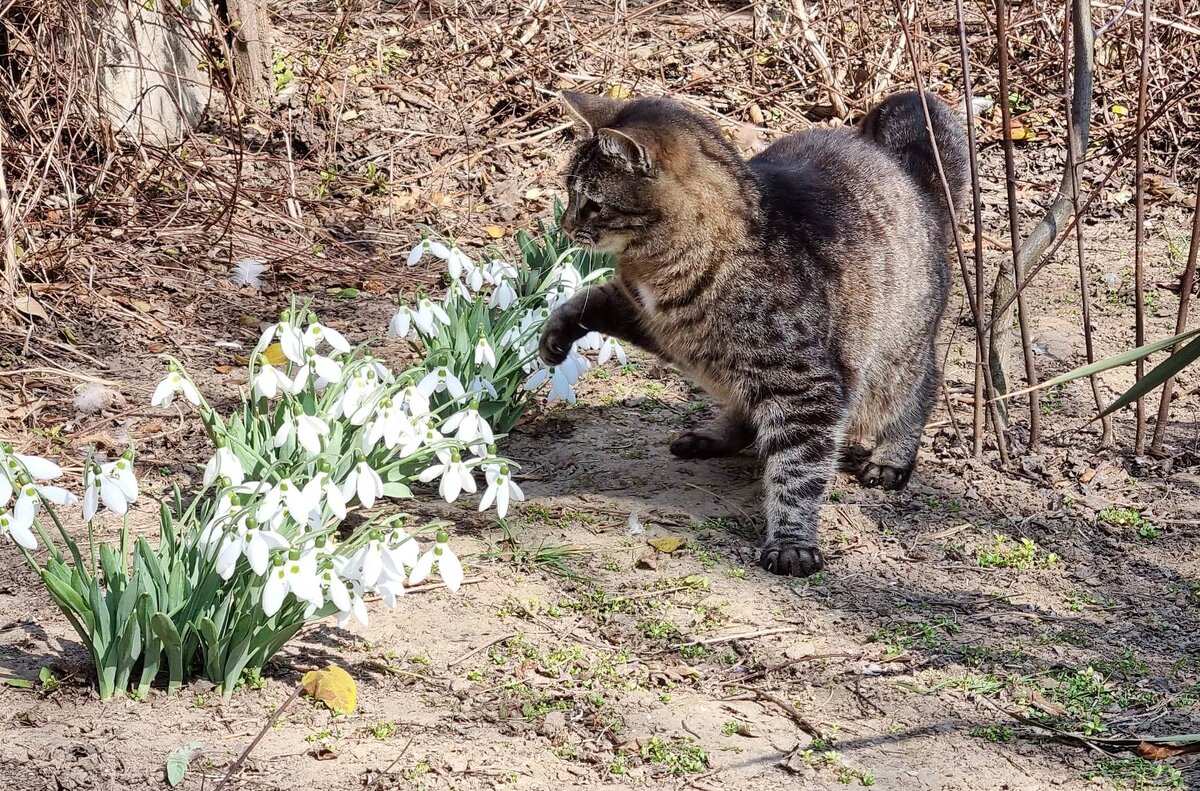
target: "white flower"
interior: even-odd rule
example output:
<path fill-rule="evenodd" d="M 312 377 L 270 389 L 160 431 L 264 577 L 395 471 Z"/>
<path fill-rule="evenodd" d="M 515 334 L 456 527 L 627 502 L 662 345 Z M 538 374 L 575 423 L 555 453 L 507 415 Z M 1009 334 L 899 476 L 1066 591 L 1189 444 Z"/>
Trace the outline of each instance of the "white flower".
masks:
<path fill-rule="evenodd" d="M 315 456 L 321 452 L 321 436 L 329 436 L 330 430 L 327 424 L 319 418 L 299 412 L 286 418 L 274 436 L 274 447 L 281 448 L 295 434 L 298 443 L 311 454 Z"/>
<path fill-rule="evenodd" d="M 218 447 L 213 457 L 206 463 L 202 481 L 204 486 L 208 486 L 219 476 L 228 479 L 231 485 L 236 486 L 241 485 L 245 479 L 245 473 L 240 459 L 227 447 Z"/>
<path fill-rule="evenodd" d="M 25 525 L 19 523 L 11 512 L 0 512 L 0 535 L 7 535 L 18 545 L 28 550 L 33 550 L 37 548 L 37 540 L 31 528 L 33 523 Z"/>
<path fill-rule="evenodd" d="M 476 365 L 480 365 L 485 362 L 490 366 L 494 368 L 496 365 L 496 358 L 494 350 L 486 337 L 481 336 L 477 342 L 475 347 L 474 360 Z"/>
<path fill-rule="evenodd" d="M 306 361 L 304 339 L 303 334 L 299 328 L 291 323 L 286 311 L 280 322 L 272 325 L 265 330 L 256 346 L 256 351 L 260 353 L 268 348 L 275 336 L 279 335 L 280 345 L 287 359 L 297 364 L 302 364 Z"/>
<path fill-rule="evenodd" d="M 479 511 L 484 511 L 495 502 L 498 517 L 504 518 L 507 512 L 510 499 L 520 502 L 525 500 L 524 493 L 512 478 L 507 464 L 493 464 L 486 465 L 485 476 L 487 483 L 487 488 L 480 502 Z"/>
<path fill-rule="evenodd" d="M 351 345 L 340 332 L 313 320 L 303 333 L 303 343 L 307 349 L 317 349 L 323 341 L 337 352 L 346 353 L 351 352 Z"/>
<path fill-rule="evenodd" d="M 447 266 L 447 271 L 454 280 L 458 280 L 462 275 L 464 271 L 469 272 L 475 268 L 470 258 L 463 253 L 456 247 L 451 247 L 446 258 Z"/>
<path fill-rule="evenodd" d="M 22 470 L 35 480 L 53 480 L 63 475 L 63 470 L 57 463 L 41 457 L 11 452 L 5 445 L 0 451 L 0 457 L 3 461 L 4 468 L 12 479 L 17 480 Z M 6 502 L 8 497 L 0 497 L 0 502 Z M 3 475 L 0 475 L 0 486 L 3 485 Z"/>
<path fill-rule="evenodd" d="M 320 511 L 322 498 L 332 513 L 340 520 L 344 519 L 346 515 L 346 499 L 343 495 L 341 488 L 337 486 L 327 472 L 322 471 L 317 473 L 303 489 L 301 496 L 306 502 L 314 504 L 310 511 Z"/>
<path fill-rule="evenodd" d="M 486 394 L 492 399 L 499 399 L 498 393 L 492 383 L 481 376 L 477 375 L 468 384 L 466 390 L 468 394 L 474 394 L 481 395 Z"/>
<path fill-rule="evenodd" d="M 526 390 L 536 390 L 549 379 L 551 383 L 551 389 L 548 399 L 548 403 L 553 403 L 558 400 L 562 400 L 572 404 L 576 403 L 576 397 L 566 372 L 560 365 L 555 367 L 542 368 L 534 372 L 524 385 Z"/>
<path fill-rule="evenodd" d="M 454 502 L 461 492 L 474 493 L 476 489 L 476 484 L 466 463 L 462 461 L 460 452 L 456 449 L 451 451 L 450 459 L 434 465 L 421 472 L 418 478 L 421 482 L 427 483 L 440 477 L 439 494 L 448 502 Z"/>
<path fill-rule="evenodd" d="M 590 368 L 590 364 L 587 358 L 580 354 L 578 350 L 573 347 L 564 361 L 558 367 L 563 370 L 571 384 L 574 384 L 580 377 L 585 372 Z"/>
<path fill-rule="evenodd" d="M 359 501 L 365 508 L 369 509 L 373 507 L 376 500 L 383 497 L 383 483 L 377 472 L 364 460 L 355 465 L 343 483 L 341 493 L 344 501 L 348 501 L 356 494 Z"/>
<path fill-rule="evenodd" d="M 321 390 L 330 383 L 335 383 L 341 380 L 343 370 L 342 365 L 331 358 L 319 354 L 312 348 L 306 350 L 307 364 L 300 367 L 295 376 L 292 391 L 298 393 L 304 389 L 309 379 L 313 379 L 315 389 Z"/>
<path fill-rule="evenodd" d="M 494 288 L 489 298 L 488 304 L 489 308 L 498 308 L 501 310 L 506 310 L 518 299 L 518 295 L 509 280 L 504 279 Z"/>
<path fill-rule="evenodd" d="M 486 267 L 486 272 L 485 276 L 488 281 L 494 284 L 499 285 L 503 280 L 510 279 L 515 280 L 518 276 L 518 271 L 513 265 L 501 259 L 493 259 Z"/>
<path fill-rule="evenodd" d="M 422 239 L 420 243 L 411 250 L 405 263 L 409 266 L 413 266 L 418 263 L 426 252 L 431 252 L 436 256 L 444 260 L 450 257 L 450 252 L 446 246 L 440 242 L 428 239 Z"/>
<path fill-rule="evenodd" d="M 176 393 L 182 392 L 187 401 L 195 405 L 200 405 L 200 395 L 193 383 L 177 371 L 171 371 L 156 387 L 151 400 L 151 406 L 167 406 L 171 404 Z"/>
<path fill-rule="evenodd" d="M 457 301 L 469 303 L 473 301 L 469 290 L 458 280 L 452 279 L 448 287 L 442 303 L 445 308 L 449 308 Z"/>
<path fill-rule="evenodd" d="M 441 366 L 425 375 L 415 388 L 422 395 L 427 398 L 436 393 L 447 391 L 453 398 L 458 399 L 464 396 L 465 390 L 460 380 L 447 367 Z"/>
<path fill-rule="evenodd" d="M 256 516 L 259 523 L 278 526 L 281 522 L 284 514 L 290 515 L 295 522 L 305 526 L 311 513 L 320 506 L 319 497 L 307 487 L 302 488 L 286 477 L 280 481 L 266 493 L 258 507 Z"/>
<path fill-rule="evenodd" d="M 238 261 L 230 272 L 230 279 L 236 286 L 249 286 L 255 289 L 261 289 L 261 277 L 267 267 L 262 260 L 247 258 Z"/>
<path fill-rule="evenodd" d="M 623 349 L 615 337 L 609 336 L 604 339 L 603 344 L 600 349 L 597 360 L 600 365 L 605 365 L 614 354 L 618 362 L 622 365 L 629 363 L 627 357 Z"/>
<path fill-rule="evenodd" d="M 434 322 L 439 322 L 443 325 L 450 325 L 450 320 L 444 309 L 431 301 L 426 297 L 421 297 L 418 301 L 417 310 L 410 315 L 414 325 L 423 335 L 434 336 L 438 334 L 438 325 Z"/>
<path fill-rule="evenodd" d="M 28 483 L 20 489 L 11 515 L 15 521 L 15 527 L 20 530 L 26 530 L 32 526 L 34 519 L 42 506 L 42 498 L 59 505 L 70 505 L 77 501 L 74 495 L 61 487 Z"/>
<path fill-rule="evenodd" d="M 430 414 L 429 396 L 418 389 L 417 385 L 410 385 L 399 392 L 399 402 L 402 409 L 414 420 Z"/>
<path fill-rule="evenodd" d="M 351 561 L 351 565 L 359 570 L 358 579 L 365 588 L 371 588 L 375 586 L 383 572 L 383 545 L 382 538 L 377 531 L 371 531 L 368 541 L 356 552 Z"/>
<path fill-rule="evenodd" d="M 299 600 L 309 603 L 314 608 L 322 608 L 324 601 L 321 586 L 316 570 L 316 552 L 311 550 L 303 553 L 293 549 L 289 551 L 287 559 L 276 557 L 263 589 L 262 602 L 264 614 L 268 617 L 273 616 L 281 607 L 286 596 L 290 592 Z"/>
<path fill-rule="evenodd" d="M 139 487 L 133 469 L 133 464 L 128 458 L 123 458 L 101 465 L 92 464 L 84 473 L 85 489 L 83 507 L 83 518 L 85 522 L 93 520 L 101 502 L 111 511 L 120 515 L 127 513 L 130 504 L 136 501 L 139 493 Z"/>
<path fill-rule="evenodd" d="M 416 332 L 411 328 L 415 318 L 414 313 L 405 305 L 401 304 L 389 323 L 389 334 L 398 337 L 407 338 L 411 340 L 417 340 Z"/>
<path fill-rule="evenodd" d="M 391 579 L 403 581 L 407 578 L 408 571 L 414 567 L 418 561 L 419 553 L 419 546 L 416 540 L 409 536 L 403 529 L 395 528 L 385 538 L 382 549 L 383 572 Z"/>
<path fill-rule="evenodd" d="M 436 561 L 438 572 L 449 591 L 456 592 L 464 580 L 462 565 L 458 558 L 448 545 L 446 533 L 439 531 L 437 535 L 435 545 L 421 556 L 417 562 L 409 579 L 409 585 L 415 585 L 425 580 L 431 573 Z"/>
<path fill-rule="evenodd" d="M 284 372 L 274 366 L 263 356 L 254 378 L 253 387 L 255 393 L 260 397 L 265 397 L 273 400 L 279 392 L 293 392 L 293 383 Z"/>
<path fill-rule="evenodd" d="M 232 534 L 226 535 L 221 548 L 218 552 L 214 568 L 223 579 L 227 580 L 231 577 L 239 557 L 244 555 L 254 573 L 260 576 L 265 574 L 270 564 L 270 554 L 272 550 L 289 548 L 289 543 L 285 537 L 271 529 L 261 527 L 257 520 L 244 514 L 238 524 L 237 530 Z"/>
<path fill-rule="evenodd" d="M 587 333 L 575 343 L 575 348 L 581 350 L 600 350 L 602 343 L 602 337 L 600 333 L 593 331 Z"/>
<path fill-rule="evenodd" d="M 360 369 L 351 379 L 330 409 L 329 417 L 335 419 L 345 416 L 350 417 L 353 423 L 353 416 L 359 409 L 362 404 L 377 392 L 382 393 L 382 388 L 374 371 L 369 369 L 365 371 Z"/>
<path fill-rule="evenodd" d="M 444 432 L 456 431 L 455 437 L 476 454 L 481 454 L 486 451 L 486 446 L 494 443 L 495 439 L 492 431 L 486 420 L 478 413 L 478 402 L 469 407 L 454 414 L 441 426 Z"/>

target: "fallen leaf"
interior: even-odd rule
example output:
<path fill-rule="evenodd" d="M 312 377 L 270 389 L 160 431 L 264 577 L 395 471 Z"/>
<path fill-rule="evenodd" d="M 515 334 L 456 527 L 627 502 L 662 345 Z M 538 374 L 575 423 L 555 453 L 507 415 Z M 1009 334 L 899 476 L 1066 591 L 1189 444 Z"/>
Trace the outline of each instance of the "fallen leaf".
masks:
<path fill-rule="evenodd" d="M 357 700 L 357 694 L 355 682 L 345 670 L 335 665 L 330 665 L 324 669 L 312 671 L 303 675 L 302 684 L 304 692 L 314 699 L 323 703 L 336 714 L 349 714 L 355 711 Z"/>
<path fill-rule="evenodd" d="M 234 369 L 232 365 L 225 364 L 223 365 L 219 365 L 215 367 L 216 372 L 223 374 L 227 374 Z"/>
<path fill-rule="evenodd" d="M 340 121 L 350 121 L 358 118 L 360 114 L 355 109 L 351 109 L 344 112 L 340 115 Z"/>
<path fill-rule="evenodd" d="M 243 315 L 239 317 L 238 322 L 239 326 L 246 327 L 255 327 L 259 324 L 259 320 L 257 317 L 250 315 Z"/>
<path fill-rule="evenodd" d="M 1114 104 L 1111 109 L 1112 114 L 1118 116 L 1123 116 L 1128 115 L 1129 111 L 1127 107 L 1121 104 Z"/>
<path fill-rule="evenodd" d="M 495 225 L 484 226 L 484 230 L 487 235 L 494 239 L 500 239 L 504 234 L 504 229 Z"/>
<path fill-rule="evenodd" d="M 1009 124 L 1008 135 L 1009 139 L 1016 141 L 1031 138 L 1033 135 L 1031 131 L 1024 126 L 1020 120 L 1012 119 Z"/>
<path fill-rule="evenodd" d="M 161 353 L 166 349 L 165 345 L 161 342 L 151 342 L 147 347 L 148 351 L 153 354 L 157 354 Z"/>
<path fill-rule="evenodd" d="M 49 316 L 40 302 L 31 295 L 26 294 L 18 296 L 14 299 L 13 304 L 15 309 L 33 318 L 39 318 L 45 321 L 49 322 Z"/>
<path fill-rule="evenodd" d="M 163 424 L 157 420 L 153 420 L 135 430 L 135 436 L 142 438 L 156 434 L 163 430 Z"/>
<path fill-rule="evenodd" d="M 523 197 L 527 200 L 535 200 L 541 197 L 545 194 L 545 191 L 539 188 L 532 188 L 524 192 Z"/>
<path fill-rule="evenodd" d="M 748 109 L 748 113 L 750 121 L 757 126 L 761 126 L 764 124 L 765 118 L 762 110 L 757 103 L 752 103 Z"/>
<path fill-rule="evenodd" d="M 618 84 L 612 86 L 606 91 L 606 95 L 614 99 L 627 99 L 632 95 L 630 90 L 624 86 Z"/>
<path fill-rule="evenodd" d="M 380 281 L 372 280 L 366 280 L 363 284 L 363 290 L 371 294 L 376 295 L 386 293 L 389 289 L 388 285 Z"/>
<path fill-rule="evenodd" d="M 1136 752 L 1139 756 L 1151 760 L 1160 760 L 1188 753 L 1200 752 L 1200 743 L 1195 743 L 1183 745 L 1155 744 L 1143 741 L 1136 746 Z"/>
<path fill-rule="evenodd" d="M 686 542 L 683 538 L 676 536 L 668 536 L 650 539 L 646 542 L 660 552 L 669 554 L 678 550 L 684 546 Z"/>

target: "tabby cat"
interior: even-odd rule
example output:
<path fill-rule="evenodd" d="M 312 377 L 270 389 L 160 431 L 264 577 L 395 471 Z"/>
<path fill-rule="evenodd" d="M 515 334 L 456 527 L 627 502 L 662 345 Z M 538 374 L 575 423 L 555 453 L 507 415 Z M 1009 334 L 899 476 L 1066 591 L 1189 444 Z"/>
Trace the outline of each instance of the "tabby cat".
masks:
<path fill-rule="evenodd" d="M 918 93 L 895 94 L 873 110 L 858 129 L 817 129 L 785 137 L 746 162 L 710 122 L 673 101 L 654 98 L 619 100 L 568 92 L 563 95 L 582 139 L 568 169 L 564 230 L 580 245 L 617 256 L 615 279 L 579 292 L 553 312 L 540 339 L 540 356 L 548 366 L 563 362 L 575 342 L 591 330 L 610 334 L 656 354 L 693 376 L 724 408 L 715 424 L 679 436 L 670 446 L 674 455 L 693 459 L 733 455 L 753 444 L 764 459 L 766 532 L 759 563 L 773 573 L 806 576 L 824 567 L 817 531 L 819 504 L 839 462 L 867 486 L 899 489 L 908 481 L 940 378 L 933 341 L 947 298 L 949 279 L 947 248 L 951 219 Z M 965 123 L 947 104 L 927 93 L 927 103 L 946 181 L 956 203 L 968 182 Z"/>

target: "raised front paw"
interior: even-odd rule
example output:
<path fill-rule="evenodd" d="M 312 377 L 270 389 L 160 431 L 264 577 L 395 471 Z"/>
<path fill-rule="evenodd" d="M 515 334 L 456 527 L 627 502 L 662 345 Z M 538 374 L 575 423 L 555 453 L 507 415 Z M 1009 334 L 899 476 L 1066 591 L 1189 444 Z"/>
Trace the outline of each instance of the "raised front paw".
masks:
<path fill-rule="evenodd" d="M 777 539 L 762 546 L 759 561 L 760 566 L 772 573 L 785 576 L 806 577 L 821 571 L 826 564 L 819 546 L 807 546 L 781 539 Z"/>
<path fill-rule="evenodd" d="M 857 475 L 858 479 L 863 486 L 869 488 L 877 487 L 887 490 L 898 490 L 903 488 L 907 483 L 913 471 L 913 467 L 901 468 L 876 464 L 868 461 L 859 471 Z"/>
<path fill-rule="evenodd" d="M 549 366 L 556 366 L 565 361 L 569 354 L 572 344 L 580 337 L 572 331 L 576 325 L 561 309 L 552 314 L 544 326 L 539 342 L 539 356 L 543 363 Z"/>

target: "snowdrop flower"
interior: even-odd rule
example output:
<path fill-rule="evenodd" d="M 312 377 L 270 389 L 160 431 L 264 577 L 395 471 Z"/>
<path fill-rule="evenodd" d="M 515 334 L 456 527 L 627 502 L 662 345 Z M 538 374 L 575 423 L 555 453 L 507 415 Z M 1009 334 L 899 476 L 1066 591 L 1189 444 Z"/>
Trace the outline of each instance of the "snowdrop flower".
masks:
<path fill-rule="evenodd" d="M 488 304 L 489 308 L 497 308 L 501 310 L 506 310 L 519 298 L 509 279 L 504 279 L 495 286 L 490 296 Z"/>
<path fill-rule="evenodd" d="M 445 258 L 447 265 L 447 271 L 454 280 L 458 280 L 462 275 L 464 271 L 469 272 L 475 268 L 470 258 L 462 253 L 457 247 L 453 247 L 449 249 L 447 257 Z"/>
<path fill-rule="evenodd" d="M 320 512 L 322 499 L 337 519 L 342 520 L 346 515 L 346 499 L 343 495 L 341 489 L 331 478 L 327 471 L 319 471 L 302 490 L 301 496 L 305 502 L 312 504 L 310 511 Z"/>
<path fill-rule="evenodd" d="M 600 365 L 606 364 L 611 357 L 615 356 L 618 362 L 622 365 L 626 365 L 628 361 L 626 354 L 616 338 L 612 336 L 608 336 L 604 340 L 603 344 L 600 348 L 597 360 Z"/>
<path fill-rule="evenodd" d="M 60 477 L 64 474 L 60 465 L 42 457 L 28 455 L 12 452 L 11 446 L 5 444 L 0 449 L 0 457 L 3 461 L 3 468 L 13 480 L 18 480 L 22 470 L 35 480 L 52 480 Z M 8 497 L 0 497 L 0 502 L 6 501 Z M 0 475 L 1 482 L 4 475 Z"/>
<path fill-rule="evenodd" d="M 274 399 L 279 392 L 293 392 L 293 382 L 285 373 L 271 364 L 265 355 L 260 355 L 258 368 L 254 378 L 253 389 L 257 396 Z"/>
<path fill-rule="evenodd" d="M 567 357 L 558 367 L 564 371 L 567 376 L 569 381 L 573 384 L 580 378 L 580 376 L 590 368 L 590 364 L 587 358 L 580 354 L 577 349 L 572 348 Z"/>
<path fill-rule="evenodd" d="M 503 280 L 509 279 L 514 280 L 518 278 L 518 272 L 516 268 L 508 262 L 501 259 L 493 259 L 486 267 L 486 271 L 485 276 L 488 281 L 496 285 L 500 285 Z"/>
<path fill-rule="evenodd" d="M 431 252 L 440 259 L 445 260 L 450 257 L 450 252 L 448 248 L 440 242 L 426 238 L 424 239 L 410 251 L 406 261 L 407 266 L 414 266 L 419 262 L 426 252 Z"/>
<path fill-rule="evenodd" d="M 112 512 L 121 515 L 127 513 L 130 504 L 136 501 L 139 493 L 139 486 L 134 473 L 132 461 L 128 458 L 123 457 L 118 460 L 101 465 L 91 464 L 85 473 L 85 491 L 83 505 L 83 518 L 85 522 L 92 521 L 101 503 Z"/>
<path fill-rule="evenodd" d="M 230 484 L 234 486 L 241 485 L 245 479 L 245 473 L 240 459 L 227 447 L 218 447 L 214 455 L 207 463 L 205 467 L 202 481 L 204 486 L 210 485 L 219 475 L 229 480 Z"/>
<path fill-rule="evenodd" d="M 364 372 L 360 369 L 351 378 L 348 384 L 329 409 L 328 417 L 335 419 L 345 416 L 349 417 L 356 413 L 366 397 L 375 392 L 379 387 L 373 371 L 369 370 Z"/>
<path fill-rule="evenodd" d="M 12 515 L 18 527 L 27 529 L 32 525 L 35 517 L 42 507 L 42 498 L 59 505 L 69 505 L 75 503 L 76 499 L 74 495 L 61 487 L 28 483 L 21 487 L 12 511 Z"/>
<path fill-rule="evenodd" d="M 363 506 L 368 509 L 372 508 L 376 500 L 383 497 L 383 482 L 378 474 L 365 460 L 361 460 L 353 468 L 342 485 L 341 493 L 343 500 L 348 502 L 355 494 Z"/>
<path fill-rule="evenodd" d="M 456 448 L 450 452 L 450 459 L 434 465 L 421 472 L 418 478 L 421 482 L 428 483 L 440 476 L 439 495 L 448 502 L 454 502 L 461 492 L 474 493 L 476 489 L 476 484 L 466 464 L 462 460 L 459 452 Z"/>
<path fill-rule="evenodd" d="M 360 570 L 358 581 L 366 588 L 371 588 L 375 586 L 383 572 L 383 544 L 381 532 L 372 529 L 369 534 L 367 542 L 352 556 L 351 565 Z"/>
<path fill-rule="evenodd" d="M 419 544 L 401 528 L 395 528 L 388 535 L 384 541 L 382 549 L 382 560 L 384 573 L 391 579 L 403 581 L 407 578 L 409 570 L 416 566 L 419 556 Z"/>
<path fill-rule="evenodd" d="M 464 578 L 462 566 L 458 558 L 448 545 L 448 536 L 442 531 L 438 531 L 435 545 L 420 557 L 409 579 L 409 585 L 415 585 L 425 580 L 431 573 L 436 561 L 438 572 L 446 586 L 452 592 L 456 592 L 462 583 Z"/>
<path fill-rule="evenodd" d="M 417 336 L 415 330 L 411 327 L 415 322 L 415 315 L 406 305 L 401 304 L 389 323 L 389 334 L 398 337 L 406 338 L 410 340 L 416 340 Z"/>
<path fill-rule="evenodd" d="M 551 389 L 548 399 L 548 404 L 561 400 L 572 404 L 576 403 L 576 396 L 572 389 L 570 380 L 564 368 L 560 366 L 541 368 L 534 372 L 524 385 L 525 389 L 529 391 L 535 390 L 542 386 L 548 379 L 551 383 Z"/>
<path fill-rule="evenodd" d="M 447 326 L 451 323 L 449 317 L 443 308 L 423 296 L 418 299 L 417 310 L 411 314 L 413 325 L 422 333 L 429 336 L 438 335 L 438 326 L 436 322 Z"/>
<path fill-rule="evenodd" d="M 395 377 L 390 369 L 384 364 L 368 353 L 364 353 L 360 359 L 363 368 L 367 368 L 367 374 L 369 379 L 374 378 L 381 382 L 388 383 L 393 382 Z"/>
<path fill-rule="evenodd" d="M 199 405 L 201 400 L 200 395 L 195 385 L 178 371 L 171 371 L 166 377 L 158 383 L 151 399 L 151 406 L 169 406 L 172 402 L 176 393 L 182 392 L 186 400 L 194 405 Z"/>
<path fill-rule="evenodd" d="M 277 613 L 288 593 L 318 609 L 325 603 L 316 569 L 316 553 L 311 551 L 302 554 L 299 550 L 291 549 L 286 560 L 276 556 L 263 590 L 262 603 L 264 614 L 269 617 Z"/>
<path fill-rule="evenodd" d="M 257 259 L 246 258 L 239 260 L 230 272 L 230 280 L 237 286 L 249 286 L 255 289 L 261 289 L 261 277 L 266 269 L 265 263 Z"/>
<path fill-rule="evenodd" d="M 507 464 L 493 464 L 486 465 L 485 476 L 487 483 L 487 488 L 480 502 L 479 511 L 484 511 L 495 502 L 498 517 L 505 518 L 510 500 L 521 502 L 525 499 L 524 493 L 512 478 Z"/>
<path fill-rule="evenodd" d="M 382 440 L 388 449 L 392 449 L 399 445 L 408 446 L 417 434 L 417 430 L 403 410 L 390 399 L 385 399 L 377 410 L 372 421 L 366 427 L 362 441 L 362 452 L 366 455 Z"/>
<path fill-rule="evenodd" d="M 298 404 L 292 415 L 284 420 L 274 437 L 274 447 L 279 448 L 286 444 L 294 434 L 299 444 L 311 454 L 315 456 L 321 452 L 321 437 L 329 435 L 330 431 L 329 426 L 320 418 L 303 413 Z"/>
<path fill-rule="evenodd" d="M 364 590 L 362 584 L 353 581 L 351 586 L 347 591 L 347 608 L 339 610 L 337 621 L 340 628 L 345 628 L 352 618 L 364 626 L 368 625 L 368 613 L 363 596 Z"/>
<path fill-rule="evenodd" d="M 581 284 L 583 279 L 577 268 L 570 261 L 564 261 L 555 272 L 553 282 L 556 282 L 560 287 L 568 296 L 574 294 Z"/>
<path fill-rule="evenodd" d="M 417 391 L 427 398 L 436 393 L 446 391 L 455 399 L 463 398 L 465 390 L 461 382 L 448 368 L 441 366 L 426 374 L 416 386 Z"/>
<path fill-rule="evenodd" d="M 239 522 L 237 531 L 231 535 L 227 535 L 221 548 L 218 552 L 214 568 L 222 579 L 228 580 L 232 575 L 239 557 L 245 556 L 255 575 L 264 576 L 270 564 L 270 554 L 272 550 L 288 549 L 290 545 L 286 538 L 268 527 L 264 529 L 255 518 L 245 515 Z"/>
<path fill-rule="evenodd" d="M 474 355 L 474 360 L 476 365 L 480 365 L 486 362 L 489 365 L 494 368 L 496 365 L 496 358 L 494 350 L 486 337 L 481 335 L 476 343 Z"/>
<path fill-rule="evenodd" d="M 19 523 L 11 512 L 0 512 L 0 535 L 7 535 L 17 544 L 27 550 L 33 550 L 37 548 L 37 540 L 31 528 L 33 523 L 24 525 Z"/>
<path fill-rule="evenodd" d="M 495 439 L 492 431 L 486 420 L 478 413 L 478 402 L 474 401 L 469 407 L 454 414 L 443 424 L 442 429 L 447 432 L 456 431 L 455 438 L 477 454 L 485 452 L 487 445 L 494 443 Z"/>
<path fill-rule="evenodd" d="M 310 514 L 319 507 L 319 498 L 307 487 L 302 488 L 286 477 L 266 492 L 257 510 L 257 522 L 279 526 L 285 513 L 300 525 L 306 525 Z"/>
<path fill-rule="evenodd" d="M 346 353 L 351 352 L 351 345 L 339 331 L 321 324 L 315 320 L 315 316 L 310 314 L 310 323 L 304 332 L 303 337 L 304 346 L 308 349 L 317 349 L 323 341 L 337 352 Z"/>
<path fill-rule="evenodd" d="M 477 292 L 481 290 L 486 280 L 483 267 L 473 265 L 468 262 L 466 284 L 472 291 Z"/>
<path fill-rule="evenodd" d="M 576 342 L 576 348 L 580 350 L 600 350 L 602 343 L 602 337 L 600 333 L 593 331 L 586 334 Z"/>
<path fill-rule="evenodd" d="M 442 303 L 445 308 L 448 308 L 457 301 L 460 301 L 469 303 L 473 301 L 470 293 L 464 285 L 458 280 L 452 279 L 448 287 Z"/>
<path fill-rule="evenodd" d="M 429 415 L 430 409 L 429 396 L 420 390 L 417 385 L 410 385 L 398 393 L 400 406 L 411 418 L 416 419 Z"/>
<path fill-rule="evenodd" d="M 291 323 L 290 312 L 284 311 L 281 315 L 279 322 L 268 327 L 261 336 L 256 347 L 256 351 L 262 351 L 269 347 L 273 339 L 278 334 L 281 347 L 287 359 L 297 364 L 303 364 L 305 360 L 305 347 L 303 334 L 299 328 Z"/>
<path fill-rule="evenodd" d="M 491 382 L 477 375 L 468 384 L 466 390 L 468 394 L 476 394 L 481 395 L 486 394 L 492 399 L 498 399 L 499 397 L 495 388 Z"/>
<path fill-rule="evenodd" d="M 297 393 L 303 390 L 309 379 L 313 379 L 315 389 L 320 390 L 329 384 L 337 382 L 341 380 L 343 369 L 341 364 L 328 357 L 319 354 L 312 348 L 306 349 L 307 364 L 302 366 L 296 374 L 292 390 Z"/>

